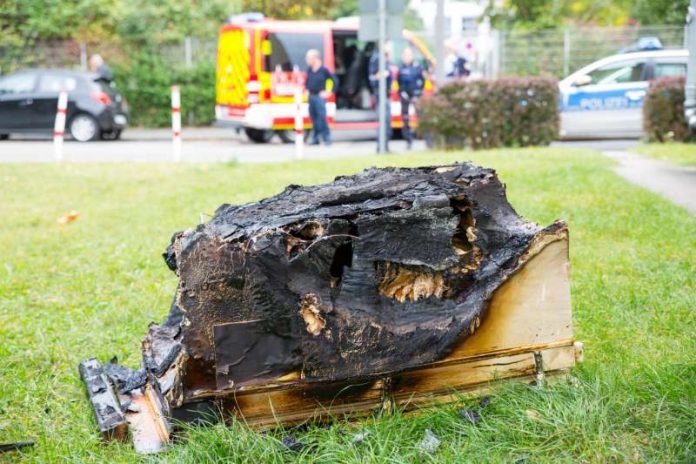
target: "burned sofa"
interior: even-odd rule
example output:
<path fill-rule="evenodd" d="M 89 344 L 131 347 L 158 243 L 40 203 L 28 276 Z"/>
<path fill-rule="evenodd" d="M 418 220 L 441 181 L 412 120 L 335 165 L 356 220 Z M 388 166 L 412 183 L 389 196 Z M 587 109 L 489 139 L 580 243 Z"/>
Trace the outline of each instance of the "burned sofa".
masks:
<path fill-rule="evenodd" d="M 122 410 L 121 424 L 128 422 L 143 451 L 157 451 L 169 438 L 171 418 L 188 420 L 216 411 L 262 423 L 303 421 L 328 411 L 335 414 L 393 406 L 396 392 L 419 392 L 418 381 L 406 379 L 415 372 L 442 367 L 444 361 L 469 358 L 453 356 L 485 325 L 495 293 L 531 259 L 553 242 L 562 242 L 559 268 L 542 271 L 567 276 L 567 228 L 561 221 L 544 228 L 520 218 L 505 198 L 505 189 L 493 170 L 467 164 L 434 167 L 371 169 L 318 186 L 291 185 L 274 197 L 244 205 L 221 205 L 209 222 L 175 234 L 163 258 L 180 280 L 169 314 L 161 324 L 151 324 L 142 344 L 143 365 L 129 375 L 113 376 L 114 366 L 90 371 L 93 378 L 107 379 Z M 567 279 L 552 286 L 562 296 L 569 293 Z M 114 428 L 114 420 L 104 420 L 95 406 L 98 422 Z M 571 337 L 569 319 L 565 334 L 554 333 L 556 338 Z M 538 361 L 526 370 L 538 368 Z"/>

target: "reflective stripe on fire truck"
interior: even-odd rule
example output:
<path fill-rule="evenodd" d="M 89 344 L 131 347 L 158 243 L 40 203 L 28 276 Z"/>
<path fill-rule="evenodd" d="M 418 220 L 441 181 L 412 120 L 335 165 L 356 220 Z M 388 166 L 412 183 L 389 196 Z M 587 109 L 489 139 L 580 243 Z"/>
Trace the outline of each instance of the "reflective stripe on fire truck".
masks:
<path fill-rule="evenodd" d="M 222 33 L 219 40 L 218 52 L 216 104 L 237 107 L 247 106 L 248 102 L 248 94 L 247 85 L 250 76 L 249 67 L 250 62 L 249 39 L 247 32 L 240 29 L 232 29 Z"/>

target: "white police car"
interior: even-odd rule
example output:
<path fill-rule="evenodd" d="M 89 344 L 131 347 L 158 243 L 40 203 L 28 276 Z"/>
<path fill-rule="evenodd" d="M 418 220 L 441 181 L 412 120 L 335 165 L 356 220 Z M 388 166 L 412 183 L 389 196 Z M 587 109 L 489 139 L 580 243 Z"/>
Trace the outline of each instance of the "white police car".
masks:
<path fill-rule="evenodd" d="M 559 82 L 561 105 L 561 138 L 587 138 L 638 137 L 642 135 L 642 108 L 649 81 L 664 76 L 685 76 L 688 56 L 688 51 L 679 49 L 622 53 L 602 59 L 582 68 Z"/>

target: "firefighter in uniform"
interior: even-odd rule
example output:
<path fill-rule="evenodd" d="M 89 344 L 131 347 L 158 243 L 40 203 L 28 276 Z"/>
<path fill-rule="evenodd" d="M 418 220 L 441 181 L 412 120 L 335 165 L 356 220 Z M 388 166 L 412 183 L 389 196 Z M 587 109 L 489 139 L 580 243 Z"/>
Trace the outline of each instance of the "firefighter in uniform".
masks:
<path fill-rule="evenodd" d="M 305 85 L 309 95 L 309 112 L 313 127 L 312 132 L 312 139 L 309 145 L 318 145 L 321 138 L 326 146 L 331 145 L 330 129 L 327 120 L 326 101 L 335 85 L 335 77 L 327 68 L 322 65 L 321 57 L 319 51 L 315 49 L 310 49 L 306 54 L 306 62 L 308 66 L 306 81 Z"/>
<path fill-rule="evenodd" d="M 398 69 L 398 81 L 400 97 L 401 111 L 401 115 L 403 123 L 402 134 L 407 143 L 407 148 L 411 149 L 413 138 L 413 132 L 410 126 L 409 111 L 412 103 L 415 104 L 422 93 L 425 80 L 424 72 L 420 64 L 414 61 L 413 51 L 408 47 L 403 50 L 401 58 L 401 62 Z"/>

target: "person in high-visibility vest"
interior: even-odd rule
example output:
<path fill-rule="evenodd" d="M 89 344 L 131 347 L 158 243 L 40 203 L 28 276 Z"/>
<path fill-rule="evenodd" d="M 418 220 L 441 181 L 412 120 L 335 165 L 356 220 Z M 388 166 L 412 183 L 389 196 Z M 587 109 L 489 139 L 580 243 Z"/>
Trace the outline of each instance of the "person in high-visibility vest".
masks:
<path fill-rule="evenodd" d="M 315 49 L 310 49 L 306 54 L 306 62 L 308 66 L 307 75 L 305 86 L 309 94 L 309 112 L 312 123 L 312 137 L 310 145 L 318 145 L 321 137 L 325 145 L 331 145 L 331 140 L 330 131 L 327 120 L 326 101 L 330 96 L 335 85 L 335 78 L 331 72 L 323 65 L 319 51 Z"/>

